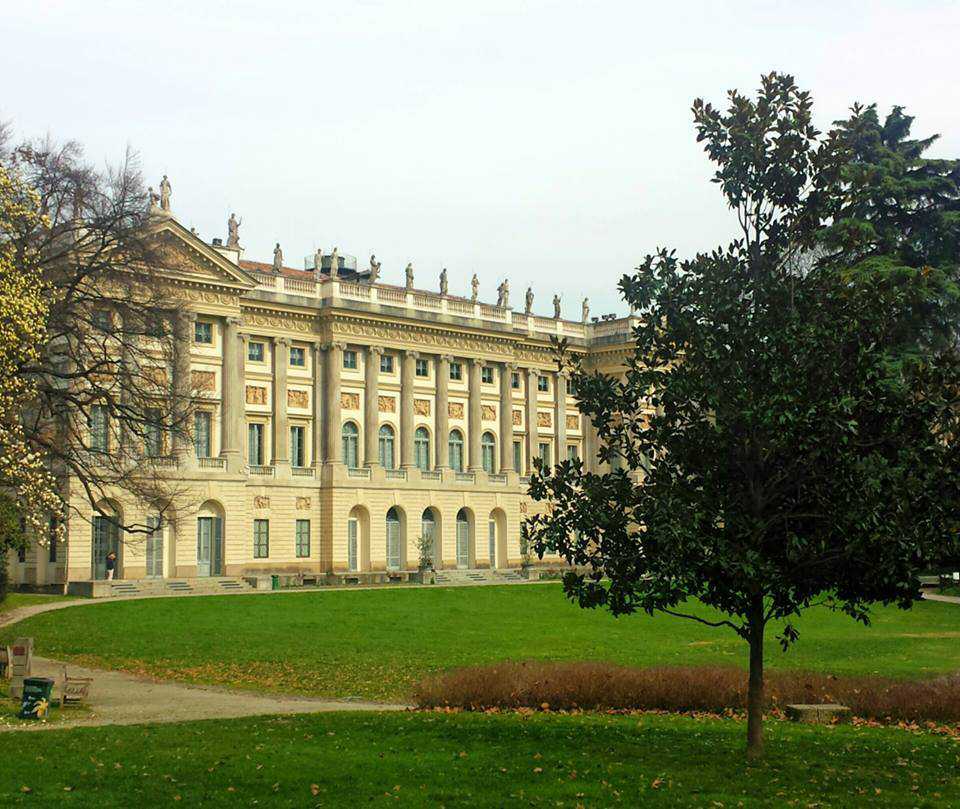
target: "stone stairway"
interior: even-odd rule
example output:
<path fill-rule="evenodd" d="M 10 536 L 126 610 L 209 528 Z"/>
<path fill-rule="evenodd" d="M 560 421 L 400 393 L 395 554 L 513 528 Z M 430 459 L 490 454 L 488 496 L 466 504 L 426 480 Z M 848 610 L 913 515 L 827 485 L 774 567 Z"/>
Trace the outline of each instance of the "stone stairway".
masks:
<path fill-rule="evenodd" d="M 442 570 L 436 572 L 436 584 L 450 586 L 492 585 L 527 582 L 527 580 L 519 571 L 508 569 L 502 570 L 476 569 L 462 570 Z"/>
<path fill-rule="evenodd" d="M 74 583 L 87 585 L 86 592 L 80 594 L 95 598 L 126 596 L 132 597 L 154 595 L 199 594 L 207 594 L 211 595 L 236 592 L 253 591 L 253 587 L 241 577 L 210 577 L 208 578 L 148 579 L 82 582 Z"/>

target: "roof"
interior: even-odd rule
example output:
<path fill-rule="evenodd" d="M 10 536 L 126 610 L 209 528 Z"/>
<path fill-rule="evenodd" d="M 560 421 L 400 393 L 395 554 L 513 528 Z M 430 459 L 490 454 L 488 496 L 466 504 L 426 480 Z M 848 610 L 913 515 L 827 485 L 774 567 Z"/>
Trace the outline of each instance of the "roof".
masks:
<path fill-rule="evenodd" d="M 239 260 L 239 267 L 249 272 L 257 272 L 270 275 L 274 275 L 273 266 L 271 263 L 267 263 L 247 260 Z M 300 270 L 282 266 L 280 274 L 283 276 L 301 280 L 315 280 L 316 276 L 314 270 Z M 324 273 L 321 277 L 326 277 Z"/>

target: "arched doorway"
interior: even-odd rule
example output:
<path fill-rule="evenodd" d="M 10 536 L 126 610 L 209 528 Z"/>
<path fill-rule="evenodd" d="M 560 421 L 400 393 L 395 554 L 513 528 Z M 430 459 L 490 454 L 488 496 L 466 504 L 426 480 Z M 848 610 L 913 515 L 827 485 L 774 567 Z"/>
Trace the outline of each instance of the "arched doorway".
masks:
<path fill-rule="evenodd" d="M 205 502 L 199 510 L 197 520 L 197 577 L 223 576 L 224 572 L 224 524 L 222 507 L 218 502 L 211 500 Z"/>
<path fill-rule="evenodd" d="M 421 519 L 421 536 L 429 549 L 433 569 L 440 569 L 442 565 L 441 540 L 442 535 L 439 512 L 431 506 L 423 511 Z"/>
<path fill-rule="evenodd" d="M 489 564 L 491 569 L 506 567 L 508 563 L 506 551 L 506 514 L 502 509 L 498 508 L 491 511 L 488 521 L 488 550 Z"/>
<path fill-rule="evenodd" d="M 473 523 L 472 514 L 467 508 L 461 508 L 458 512 L 456 518 L 456 563 L 458 568 L 465 569 L 471 567 L 472 559 L 472 543 Z"/>
<path fill-rule="evenodd" d="M 118 505 L 112 501 L 103 501 L 97 505 L 103 513 L 95 514 L 92 519 L 92 546 L 91 571 L 93 579 L 107 579 L 106 569 L 107 555 L 112 552 L 116 557 L 116 563 L 115 576 L 119 578 L 121 574 L 120 526 L 122 522 L 122 513 Z"/>
<path fill-rule="evenodd" d="M 347 569 L 350 573 L 369 569 L 369 515 L 365 508 L 358 505 L 353 508 L 348 515 L 347 524 L 346 548 L 347 554 Z"/>
<path fill-rule="evenodd" d="M 403 546 L 402 515 L 398 507 L 391 507 L 386 514 L 386 566 L 388 570 L 401 570 L 403 565 Z"/>

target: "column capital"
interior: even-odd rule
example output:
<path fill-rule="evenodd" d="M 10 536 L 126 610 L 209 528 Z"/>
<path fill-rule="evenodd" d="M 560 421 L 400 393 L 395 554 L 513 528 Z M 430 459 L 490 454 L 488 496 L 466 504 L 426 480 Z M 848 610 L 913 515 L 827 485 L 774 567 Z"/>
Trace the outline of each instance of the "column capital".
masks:
<path fill-rule="evenodd" d="M 529 367 L 525 369 L 528 375 L 535 377 L 539 376 L 543 373 L 539 368 Z"/>
<path fill-rule="evenodd" d="M 445 361 L 449 363 L 454 361 L 454 356 L 450 354 L 442 354 L 437 356 L 440 361 Z"/>
<path fill-rule="evenodd" d="M 245 344 L 249 341 L 251 334 L 244 332 L 238 332 L 237 336 L 240 341 Z"/>
<path fill-rule="evenodd" d="M 281 346 L 285 347 L 289 346 L 290 342 L 290 338 L 284 336 L 274 338 L 274 343 Z"/>
<path fill-rule="evenodd" d="M 515 372 L 519 367 L 516 362 L 510 361 L 504 361 L 500 363 L 502 364 L 503 370 L 509 373 Z"/>
<path fill-rule="evenodd" d="M 372 355 L 381 356 L 384 352 L 384 348 L 381 346 L 371 345 L 367 347 L 367 351 Z"/>
<path fill-rule="evenodd" d="M 230 326 L 240 327 L 241 323 L 241 318 L 233 316 L 227 316 L 225 319 L 225 323 Z"/>
<path fill-rule="evenodd" d="M 325 351 L 329 351 L 338 349 L 342 351 L 346 349 L 346 343 L 338 341 L 328 341 L 330 342 L 317 343 L 321 350 Z"/>
<path fill-rule="evenodd" d="M 414 350 L 406 349 L 402 352 L 405 357 L 415 360 L 420 358 L 421 352 Z"/>
<path fill-rule="evenodd" d="M 472 357 L 467 360 L 471 367 L 476 368 L 476 367 L 483 368 L 487 363 L 482 358 Z"/>

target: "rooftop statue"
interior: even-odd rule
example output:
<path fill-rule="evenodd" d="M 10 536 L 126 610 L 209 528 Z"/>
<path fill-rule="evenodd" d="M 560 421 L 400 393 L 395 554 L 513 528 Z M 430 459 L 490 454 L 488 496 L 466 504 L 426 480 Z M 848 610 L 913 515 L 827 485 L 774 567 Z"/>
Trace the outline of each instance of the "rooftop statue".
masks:
<path fill-rule="evenodd" d="M 242 219 L 238 220 L 236 217 L 235 213 L 231 213 L 230 217 L 227 224 L 228 228 L 228 235 L 226 245 L 228 247 L 239 247 L 239 227 L 242 223 Z"/>
<path fill-rule="evenodd" d="M 561 295 L 555 294 L 553 298 L 554 315 L 554 319 L 560 319 L 561 315 Z"/>
<path fill-rule="evenodd" d="M 589 298 L 584 298 L 582 304 L 582 322 L 585 324 L 589 322 L 590 314 Z"/>
<path fill-rule="evenodd" d="M 375 254 L 372 254 L 370 258 L 370 270 L 369 279 L 372 284 L 378 280 L 380 273 L 381 263 L 376 260 Z"/>
<path fill-rule="evenodd" d="M 509 308 L 509 283 L 507 279 L 505 279 L 498 287 L 498 294 L 497 307 Z"/>
<path fill-rule="evenodd" d="M 532 290 L 532 287 L 528 287 L 525 297 L 525 314 L 531 314 L 534 300 L 534 294 Z"/>
<path fill-rule="evenodd" d="M 320 276 L 322 272 L 322 261 L 323 257 L 322 248 L 318 248 L 315 252 L 314 261 L 314 269 L 316 280 L 320 280 Z"/>
<path fill-rule="evenodd" d="M 479 281 L 476 273 L 474 273 L 472 278 L 471 285 L 472 294 L 471 295 L 471 300 L 474 304 L 477 302 L 479 290 Z"/>
<path fill-rule="evenodd" d="M 338 247 L 335 246 L 332 251 L 330 258 L 331 259 L 330 276 L 332 278 L 338 277 L 339 273 L 339 258 Z"/>
<path fill-rule="evenodd" d="M 448 293 L 448 284 L 447 269 L 443 267 L 440 277 L 440 294 L 445 297 Z"/>
<path fill-rule="evenodd" d="M 277 242 L 273 252 L 273 272 L 280 275 L 283 265 L 283 254 L 279 242 Z"/>
<path fill-rule="evenodd" d="M 406 289 L 413 289 L 414 277 L 414 273 L 412 263 L 408 263 L 405 269 L 406 283 Z"/>
<path fill-rule="evenodd" d="M 160 199 L 160 197 L 154 190 L 151 185 L 148 189 L 148 194 L 149 206 L 152 211 L 158 207 Z"/>
<path fill-rule="evenodd" d="M 164 174 L 159 186 L 160 194 L 160 206 L 163 211 L 168 212 L 170 211 L 171 185 L 166 174 Z"/>

